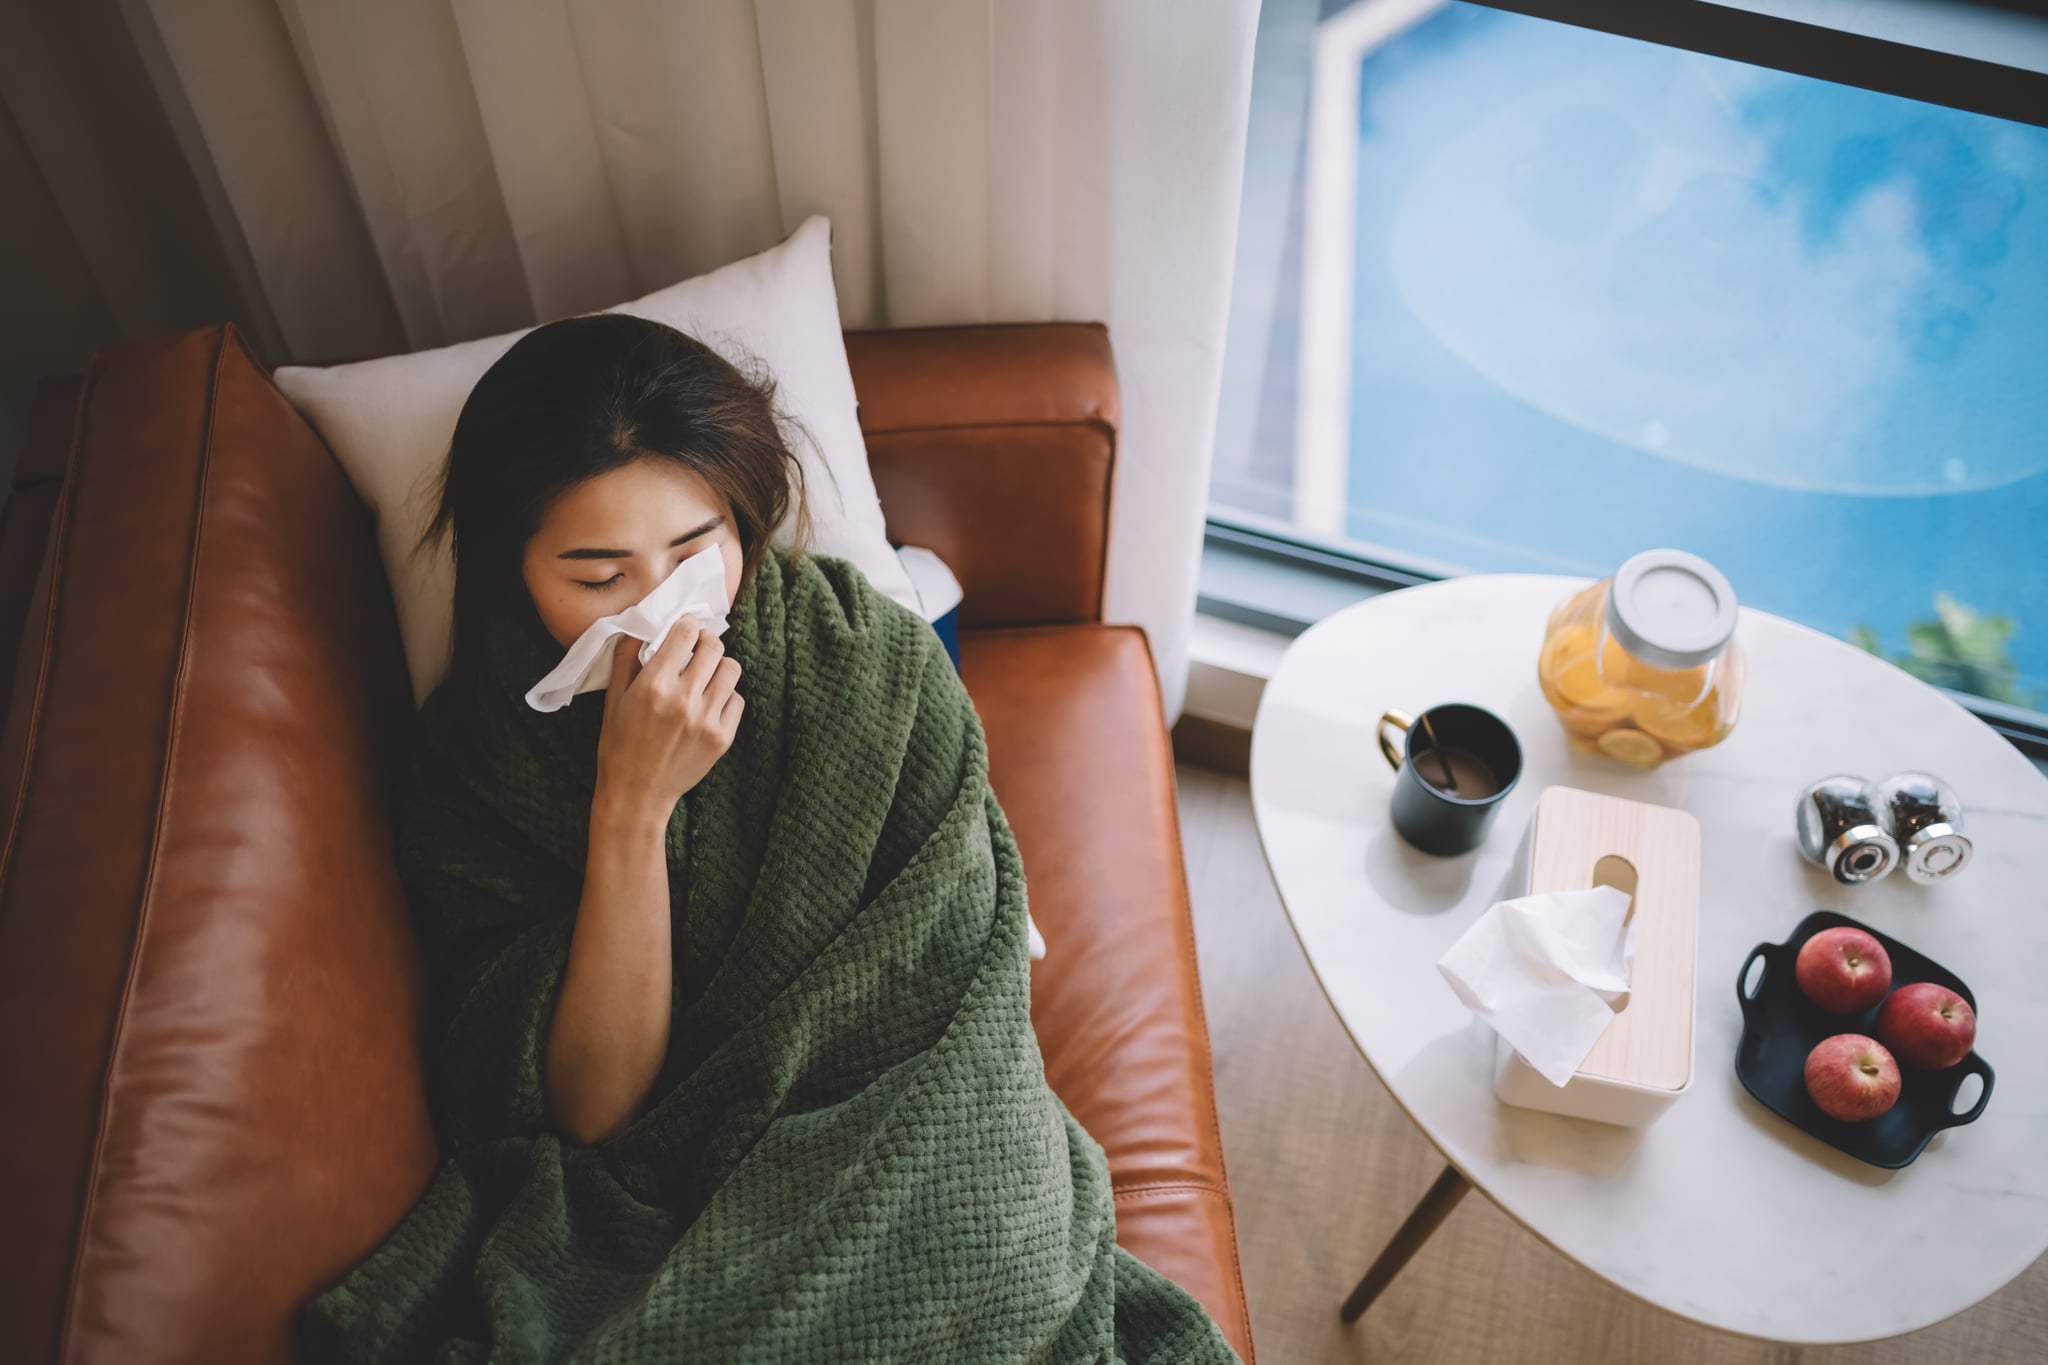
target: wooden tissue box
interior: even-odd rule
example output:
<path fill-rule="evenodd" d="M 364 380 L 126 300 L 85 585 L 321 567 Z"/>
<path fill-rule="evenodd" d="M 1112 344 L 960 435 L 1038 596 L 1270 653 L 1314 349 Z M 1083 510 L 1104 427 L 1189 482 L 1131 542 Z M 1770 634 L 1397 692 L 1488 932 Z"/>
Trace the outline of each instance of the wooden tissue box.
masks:
<path fill-rule="evenodd" d="M 1696 932 L 1700 838 L 1698 820 L 1688 812 L 1554 785 L 1541 793 L 1519 856 L 1527 872 L 1522 894 L 1580 890 L 1607 884 L 1630 893 L 1637 937 L 1628 998 L 1567 1084 L 1558 1088 L 1529 1066 L 1511 1046 L 1496 1037 L 1496 1094 L 1506 1103 L 1626 1126 L 1646 1125 L 1689 1087 L 1693 1075 Z"/>

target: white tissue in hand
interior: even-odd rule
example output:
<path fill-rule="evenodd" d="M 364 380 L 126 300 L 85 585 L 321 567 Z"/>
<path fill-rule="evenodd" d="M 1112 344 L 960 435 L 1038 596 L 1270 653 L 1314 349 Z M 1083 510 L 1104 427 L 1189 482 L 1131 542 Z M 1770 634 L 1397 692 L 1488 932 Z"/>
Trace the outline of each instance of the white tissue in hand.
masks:
<path fill-rule="evenodd" d="M 1490 1025 L 1553 1085 L 1564 1086 L 1626 1000 L 1637 929 L 1628 912 L 1632 897 L 1613 887 L 1597 886 L 1584 891 L 1537 894 L 1494 904 L 1440 959 L 1437 966 L 1461 1000 Z"/>
<path fill-rule="evenodd" d="M 594 622 L 568 649 L 562 661 L 526 693 L 526 702 L 536 710 L 548 713 L 568 704 L 575 695 L 608 687 L 617 636 L 624 634 L 643 641 L 638 655 L 643 666 L 651 659 L 672 626 L 686 614 L 698 617 L 703 633 L 716 637 L 725 633 L 729 603 L 726 591 L 724 558 L 719 547 L 713 546 L 688 557 L 660 584 L 632 607 Z"/>

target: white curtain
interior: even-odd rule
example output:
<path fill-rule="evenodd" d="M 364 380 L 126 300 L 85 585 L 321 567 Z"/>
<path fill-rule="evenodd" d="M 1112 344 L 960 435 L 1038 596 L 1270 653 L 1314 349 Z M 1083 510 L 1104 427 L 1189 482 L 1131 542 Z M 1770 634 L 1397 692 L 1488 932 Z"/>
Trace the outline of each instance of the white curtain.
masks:
<path fill-rule="evenodd" d="M 1221 367 L 1257 11 L 1256 0 L 39 0 L 0 5 L 0 169 L 7 288 L 23 311 L 1 356 L 10 424 L 18 434 L 31 376 L 81 364 L 85 345 L 117 335 L 235 318 L 272 360 L 339 360 L 443 344 L 614 303 L 769 246 L 814 211 L 831 216 L 842 314 L 849 327 L 1040 319 L 1099 319 L 1111 326 L 1126 417 L 1114 502 L 1107 613 L 1149 629 L 1172 717 L 1179 708 Z"/>

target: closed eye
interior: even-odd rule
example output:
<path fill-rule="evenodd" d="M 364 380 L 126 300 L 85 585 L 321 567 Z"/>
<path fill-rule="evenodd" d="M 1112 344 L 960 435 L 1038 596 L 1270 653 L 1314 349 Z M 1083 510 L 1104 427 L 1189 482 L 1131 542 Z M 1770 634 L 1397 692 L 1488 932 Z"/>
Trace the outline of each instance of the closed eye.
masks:
<path fill-rule="evenodd" d="M 594 591 L 604 589 L 613 586 L 624 577 L 623 573 L 617 573 L 603 581 L 593 582 L 582 580 L 573 580 L 580 586 Z"/>

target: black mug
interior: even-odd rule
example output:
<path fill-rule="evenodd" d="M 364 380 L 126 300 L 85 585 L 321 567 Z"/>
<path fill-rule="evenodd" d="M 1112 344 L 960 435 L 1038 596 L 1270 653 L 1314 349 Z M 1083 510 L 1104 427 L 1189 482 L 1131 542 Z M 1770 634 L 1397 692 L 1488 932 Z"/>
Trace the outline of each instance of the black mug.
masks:
<path fill-rule="evenodd" d="M 1512 728 L 1490 711 L 1463 702 L 1434 706 L 1415 719 L 1395 709 L 1385 712 L 1378 723 L 1377 738 L 1382 754 L 1397 771 L 1390 810 L 1395 828 L 1411 845 L 1427 853 L 1444 856 L 1463 854 L 1481 845 L 1503 801 L 1518 780 L 1523 762 L 1520 747 Z M 1404 749 L 1397 751 L 1388 733 L 1389 725 L 1405 732 Z"/>

